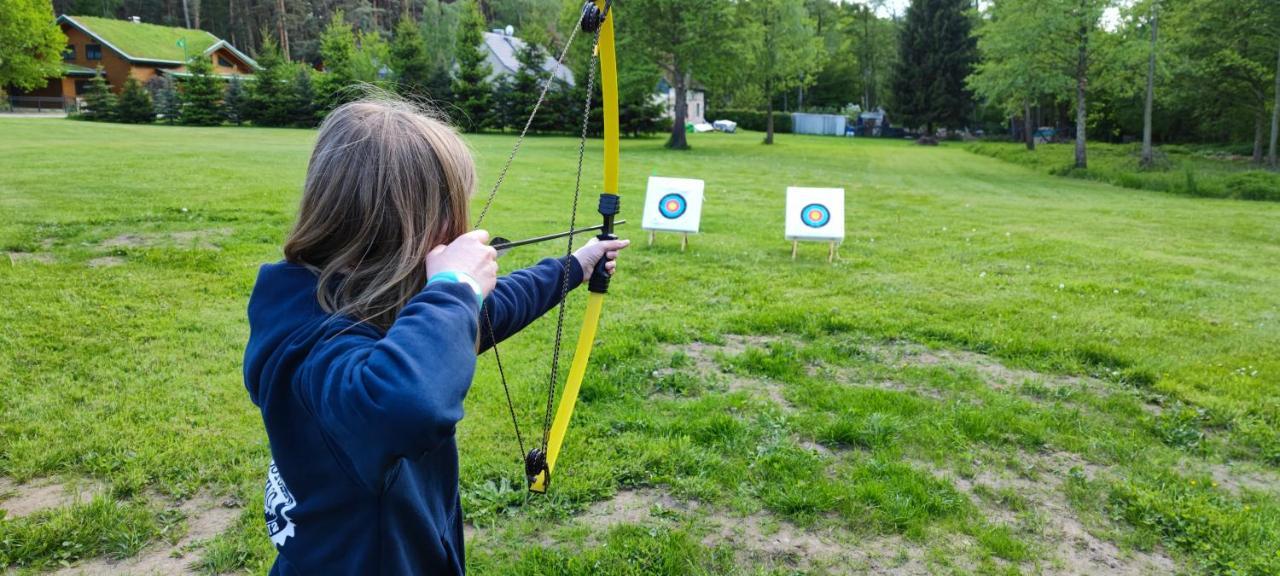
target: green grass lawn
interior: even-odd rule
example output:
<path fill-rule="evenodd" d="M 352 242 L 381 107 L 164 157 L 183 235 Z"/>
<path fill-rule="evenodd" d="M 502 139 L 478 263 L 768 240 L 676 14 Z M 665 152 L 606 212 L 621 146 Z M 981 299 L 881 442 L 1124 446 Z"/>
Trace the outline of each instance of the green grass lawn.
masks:
<path fill-rule="evenodd" d="M 1280 565 L 1280 204 L 1181 197 L 1055 177 L 948 145 L 929 149 L 898 142 L 788 136 L 765 148 L 756 133 L 692 135 L 693 152 L 667 152 L 658 139 L 624 141 L 622 197 L 634 245 L 613 284 L 591 367 L 549 496 L 527 496 L 509 417 L 492 358 L 483 358 L 459 433 L 470 570 L 475 574 L 1106 573 L 1277 574 Z M 200 129 L 0 118 L 0 253 L 0 353 L 0 508 L 47 482 L 91 483 L 95 494 L 0 521 L 0 565 L 21 573 L 138 559 L 174 548 L 204 573 L 263 572 L 274 556 L 261 521 L 262 484 L 269 455 L 262 426 L 240 379 L 246 303 L 259 264 L 276 260 L 296 206 L 313 130 Z M 530 138 L 485 223 L 493 233 L 516 239 L 566 226 L 577 142 L 567 138 Z M 647 175 L 705 178 L 704 228 L 683 254 L 671 235 L 646 248 L 637 223 Z M 848 237 L 835 264 L 827 266 L 825 245 L 803 245 L 795 263 L 783 235 L 783 200 L 788 184 L 846 188 Z M 554 326 L 545 318 L 502 348 L 522 425 L 537 430 Z M 486 190 L 514 140 L 509 134 L 471 137 Z M 541 257 L 536 248 L 514 252 L 501 262 L 508 271 Z M 599 182 L 599 142 L 591 142 L 584 181 Z M 219 502 L 223 525 L 185 502 Z M 575 335 L 584 295 L 574 294 L 568 326 Z"/>

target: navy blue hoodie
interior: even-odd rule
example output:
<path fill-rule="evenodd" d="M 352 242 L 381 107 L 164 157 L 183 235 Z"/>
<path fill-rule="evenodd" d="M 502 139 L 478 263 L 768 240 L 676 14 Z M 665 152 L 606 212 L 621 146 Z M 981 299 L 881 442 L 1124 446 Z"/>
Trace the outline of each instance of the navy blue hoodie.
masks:
<path fill-rule="evenodd" d="M 251 333 L 245 356 L 245 385 L 263 417 L 273 457 L 267 473 L 265 493 L 266 528 L 279 553 L 271 574 L 463 574 L 465 565 L 455 426 L 463 416 L 463 401 L 470 386 L 476 364 L 480 306 L 471 288 L 461 283 L 435 283 L 423 289 L 404 308 L 388 331 L 323 312 L 316 300 L 317 275 L 301 266 L 284 262 L 262 266 L 248 308 Z M 571 259 L 549 259 L 500 279 L 488 300 L 494 336 L 499 342 L 525 327 L 558 303 L 564 266 L 569 266 L 571 288 L 582 282 L 582 266 Z M 487 333 L 479 340 L 481 352 L 491 346 Z"/>

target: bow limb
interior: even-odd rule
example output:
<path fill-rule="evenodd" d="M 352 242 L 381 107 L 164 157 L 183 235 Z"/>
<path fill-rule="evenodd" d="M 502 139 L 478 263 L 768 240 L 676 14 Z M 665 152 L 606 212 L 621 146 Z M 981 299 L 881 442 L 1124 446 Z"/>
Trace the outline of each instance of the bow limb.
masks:
<path fill-rule="evenodd" d="M 604 268 L 607 259 L 602 258 L 591 277 L 587 305 L 574 356 L 565 386 L 551 429 L 547 446 L 545 470 L 536 476 L 530 486 L 531 491 L 545 494 L 567 431 L 591 354 L 608 287 L 608 275 Z M 619 173 L 619 112 L 613 11 L 608 9 L 606 0 L 595 0 L 597 7 L 606 13 L 597 45 L 601 77 L 604 138 L 604 178 L 600 206 L 603 222 L 599 239 L 612 239 L 615 214 L 618 210 Z"/>

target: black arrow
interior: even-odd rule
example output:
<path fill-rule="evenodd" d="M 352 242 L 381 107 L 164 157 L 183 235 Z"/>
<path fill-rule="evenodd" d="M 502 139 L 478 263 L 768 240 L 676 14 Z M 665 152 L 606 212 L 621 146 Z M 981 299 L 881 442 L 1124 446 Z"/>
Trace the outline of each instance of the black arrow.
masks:
<path fill-rule="evenodd" d="M 541 236 L 515 241 L 511 241 L 502 237 L 496 237 L 491 240 L 490 246 L 498 250 L 500 255 L 510 249 L 543 242 L 566 237 L 572 234 L 576 235 L 596 231 L 603 229 L 604 224 L 581 228 L 574 230 Z M 626 220 L 620 220 L 614 223 L 616 225 L 626 224 Z"/>

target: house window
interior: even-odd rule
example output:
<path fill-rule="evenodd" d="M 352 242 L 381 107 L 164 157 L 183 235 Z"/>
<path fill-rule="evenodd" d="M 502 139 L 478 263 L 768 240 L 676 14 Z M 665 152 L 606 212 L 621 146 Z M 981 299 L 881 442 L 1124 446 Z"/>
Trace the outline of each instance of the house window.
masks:
<path fill-rule="evenodd" d="M 76 56 L 76 49 L 75 45 L 67 45 L 64 50 L 62 56 L 63 62 L 71 62 L 75 60 Z"/>
<path fill-rule="evenodd" d="M 101 60 L 102 53 L 101 50 L 101 45 L 95 44 L 86 44 L 85 55 L 86 59 L 94 61 Z"/>
<path fill-rule="evenodd" d="M 227 68 L 233 67 L 233 64 L 222 55 L 218 55 L 217 60 L 218 65 L 224 67 L 229 67 Z"/>

